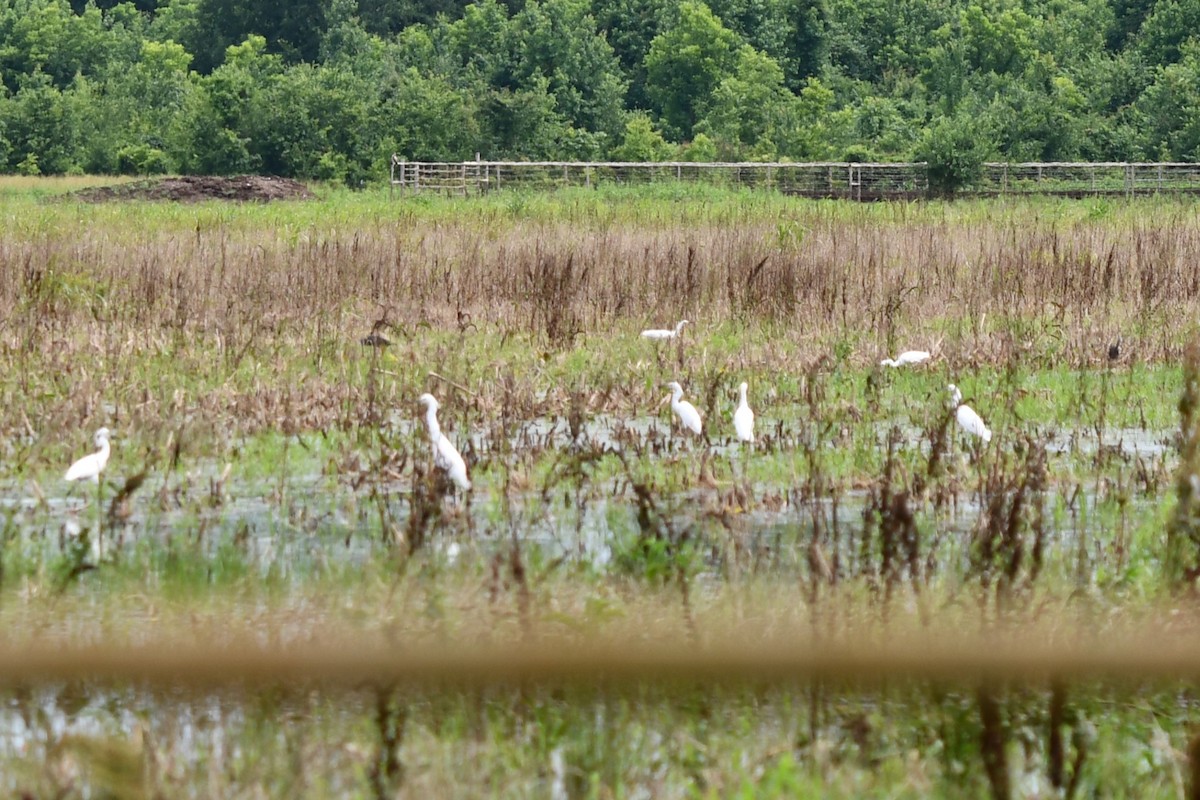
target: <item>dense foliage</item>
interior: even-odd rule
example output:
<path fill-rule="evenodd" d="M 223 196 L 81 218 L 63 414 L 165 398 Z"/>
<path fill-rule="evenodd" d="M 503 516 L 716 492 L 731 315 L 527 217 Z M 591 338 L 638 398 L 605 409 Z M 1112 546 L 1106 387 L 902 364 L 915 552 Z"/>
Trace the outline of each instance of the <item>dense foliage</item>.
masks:
<path fill-rule="evenodd" d="M 522 158 L 885 160 L 928 158 L 945 166 L 938 180 L 950 186 L 983 160 L 1194 160 L 1200 148 L 1200 0 L 943 0 L 577 0 L 295 0 L 140 0 L 134 1 L 0 0 L 0 171 L 24 173 L 258 172 L 356 182 L 380 175 L 392 151 L 413 159 Z"/>

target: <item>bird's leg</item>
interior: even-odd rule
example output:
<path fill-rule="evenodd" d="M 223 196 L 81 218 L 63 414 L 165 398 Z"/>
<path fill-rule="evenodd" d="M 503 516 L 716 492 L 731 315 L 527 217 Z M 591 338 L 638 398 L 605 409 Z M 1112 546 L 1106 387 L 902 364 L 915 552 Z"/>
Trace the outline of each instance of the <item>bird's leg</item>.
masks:
<path fill-rule="evenodd" d="M 96 513 L 97 517 L 97 563 L 101 560 L 103 553 L 103 508 L 102 497 L 103 483 L 97 475 L 97 509 Z"/>

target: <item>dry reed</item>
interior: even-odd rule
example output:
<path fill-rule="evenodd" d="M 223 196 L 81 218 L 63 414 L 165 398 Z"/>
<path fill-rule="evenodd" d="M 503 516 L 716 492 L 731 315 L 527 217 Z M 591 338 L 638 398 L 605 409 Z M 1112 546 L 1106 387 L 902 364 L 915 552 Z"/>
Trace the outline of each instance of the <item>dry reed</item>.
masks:
<path fill-rule="evenodd" d="M 932 347 L 961 370 L 988 364 L 1101 364 L 1115 335 L 1126 333 L 1125 361 L 1159 362 L 1177 359 L 1200 311 L 1200 221 L 1189 215 L 1123 215 L 1101 221 L 1061 219 L 1016 205 L 993 217 L 891 219 L 887 214 L 826 215 L 816 206 L 802 206 L 787 220 L 744 219 L 672 226 L 639 221 L 567 223 L 497 220 L 481 209 L 403 224 L 378 218 L 299 229 L 244 220 L 200 219 L 191 230 L 167 222 L 110 229 L 101 222 L 69 226 L 49 223 L 0 229 L 0 330 L 0 352 L 17 379 L 0 418 L 0 432 L 27 432 L 29 412 L 53 429 L 73 429 L 106 404 L 138 415 L 145 425 L 177 426 L 179 415 L 209 420 L 226 414 L 241 429 L 346 427 L 370 418 L 424 381 L 427 369 L 512 342 L 545 355 L 584 349 L 621 384 L 629 384 L 629 350 L 605 342 L 687 316 L 697 323 L 686 335 L 701 338 L 720 323 L 752 326 L 734 363 L 701 365 L 709 381 L 727 367 L 812 365 L 838 348 L 846 364 L 869 364 L 900 347 Z M 629 386 L 564 387 L 560 396 L 496 364 L 496 381 L 468 386 L 480 411 L 511 405 L 536 414 L 582 388 L 595 392 L 607 412 L 629 407 Z M 368 381 L 354 379 L 349 364 L 374 321 L 397 339 Z M 676 368 L 698 369 L 679 349 Z M 184 388 L 181 375 L 207 377 Z"/>

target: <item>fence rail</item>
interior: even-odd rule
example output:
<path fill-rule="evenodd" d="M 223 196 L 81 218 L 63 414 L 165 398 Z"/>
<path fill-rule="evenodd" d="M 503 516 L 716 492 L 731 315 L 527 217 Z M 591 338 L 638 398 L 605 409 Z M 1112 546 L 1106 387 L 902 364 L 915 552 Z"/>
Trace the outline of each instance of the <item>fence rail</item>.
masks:
<path fill-rule="evenodd" d="M 797 163 L 722 162 L 708 163 L 684 162 L 473 161 L 455 162 L 415 162 L 394 154 L 391 165 L 391 188 L 403 195 L 425 192 L 451 193 L 466 196 L 506 188 L 551 189 L 569 186 L 634 185 L 667 182 L 698 183 L 719 186 L 756 188 L 807 197 L 852 199 L 861 201 L 920 198 L 929 195 L 930 183 L 926 162 L 886 163 L 827 162 Z M 1200 164 L 1173 162 L 1037 162 L 1015 163 L 997 162 L 985 164 L 980 178 L 961 193 L 969 196 L 1047 194 L 1067 196 L 1111 195 L 1124 196 L 1159 193 L 1200 193 Z"/>

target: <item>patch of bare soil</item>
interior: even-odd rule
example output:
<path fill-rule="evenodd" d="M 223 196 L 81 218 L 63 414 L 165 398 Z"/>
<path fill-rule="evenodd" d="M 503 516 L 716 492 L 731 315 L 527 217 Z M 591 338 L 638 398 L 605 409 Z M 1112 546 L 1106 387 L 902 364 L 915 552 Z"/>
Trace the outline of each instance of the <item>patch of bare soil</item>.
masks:
<path fill-rule="evenodd" d="M 86 202 L 137 200 L 192 202 L 217 199 L 244 202 L 263 202 L 277 200 L 311 199 L 313 195 L 305 185 L 297 181 L 278 177 L 245 175 L 231 177 L 209 176 L 189 176 L 156 178 L 109 186 L 88 188 L 66 195 L 71 199 Z"/>

